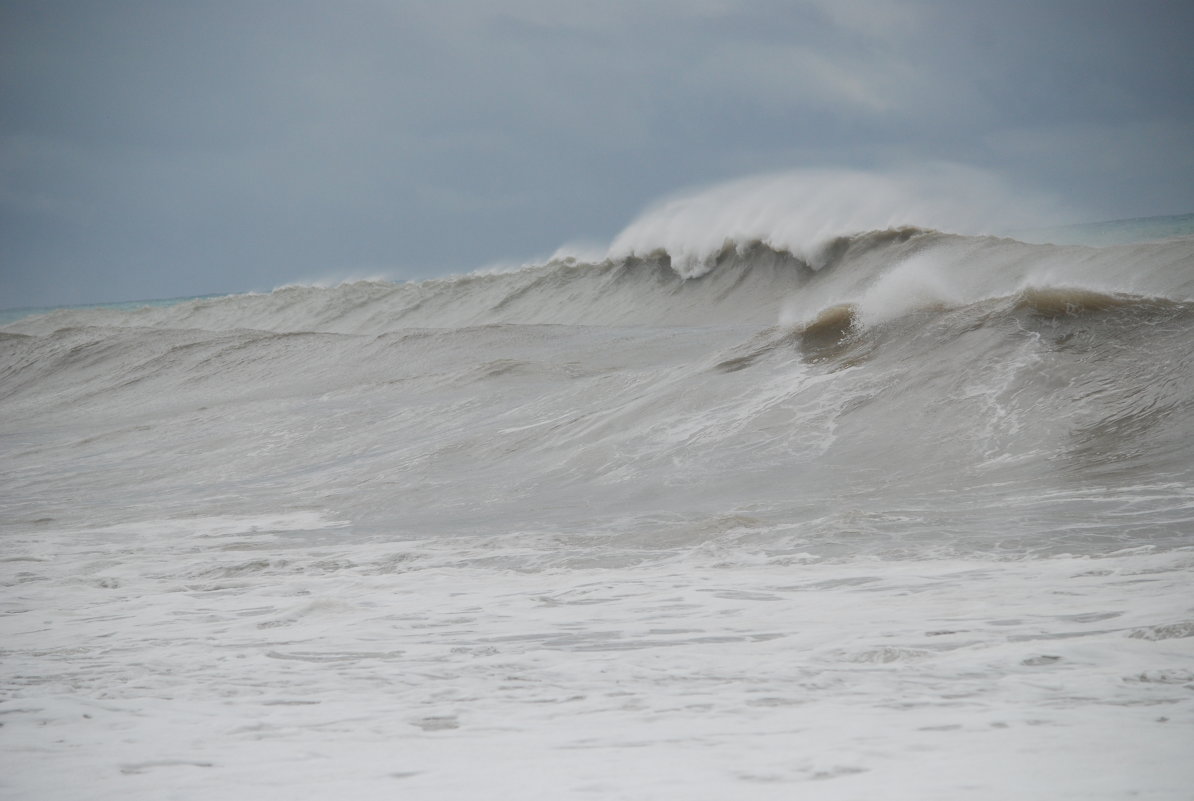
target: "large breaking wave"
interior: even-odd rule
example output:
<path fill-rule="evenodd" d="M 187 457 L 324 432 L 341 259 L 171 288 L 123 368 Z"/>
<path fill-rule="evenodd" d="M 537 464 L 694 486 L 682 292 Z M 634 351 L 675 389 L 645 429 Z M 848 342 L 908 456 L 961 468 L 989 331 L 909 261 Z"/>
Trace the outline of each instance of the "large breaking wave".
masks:
<path fill-rule="evenodd" d="M 601 253 L 563 255 L 515 270 L 405 283 L 366 281 L 327 287 L 303 286 L 133 309 L 66 309 L 9 324 L 0 338 L 0 403 L 16 442 L 45 427 L 64 437 L 48 463 L 104 465 L 104 472 L 78 472 L 74 497 L 149 493 L 143 502 L 189 509 L 200 495 L 237 513 L 269 504 L 316 506 L 368 530 L 475 531 L 498 521 L 503 529 L 627 530 L 641 546 L 711 516 L 744 514 L 769 532 L 768 546 L 828 552 L 846 545 L 926 539 L 936 547 L 1042 549 L 1123 547 L 1142 537 L 1151 543 L 1184 543 L 1191 512 L 1194 412 L 1194 236 L 1101 247 L 1037 244 L 980 233 L 947 233 L 896 217 L 897 226 L 841 231 L 877 216 L 882 204 L 861 204 L 858 215 L 800 200 L 781 214 L 733 186 L 651 209 Z M 837 519 L 845 507 L 870 509 L 864 533 Z M 883 184 L 846 184 L 890 200 Z M 86 421 L 75 436 L 66 420 Z"/>
<path fill-rule="evenodd" d="M 137 310 L 66 309 L 11 324 L 6 330 L 22 333 L 46 333 L 69 326 L 126 326 L 377 334 L 402 328 L 501 324 L 632 325 L 797 325 L 814 319 L 826 309 L 846 303 L 857 307 L 860 319 L 873 324 L 921 308 L 960 306 L 990 298 L 1009 297 L 1030 287 L 1065 289 L 1186 301 L 1194 297 L 1190 238 L 1102 248 L 1026 244 L 1012 239 L 957 235 L 910 227 L 833 237 L 818 243 L 812 254 L 799 255 L 759 240 L 724 240 L 717 250 L 704 254 L 696 271 L 689 252 L 682 268 L 672 252 L 663 248 L 587 262 L 564 258 L 510 272 L 479 274 L 409 283 L 362 281 L 330 287 L 288 286 L 269 293 L 199 299 L 168 306 L 147 306 Z"/>

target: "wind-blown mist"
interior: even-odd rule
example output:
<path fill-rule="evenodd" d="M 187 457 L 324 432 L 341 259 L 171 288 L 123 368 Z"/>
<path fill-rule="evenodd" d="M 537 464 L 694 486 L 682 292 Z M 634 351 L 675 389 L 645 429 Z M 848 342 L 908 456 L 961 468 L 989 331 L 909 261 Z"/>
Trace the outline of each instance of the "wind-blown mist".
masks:
<path fill-rule="evenodd" d="M 674 199 L 648 210 L 596 255 L 431 281 L 304 286 L 134 309 L 63 309 L 0 328 L 0 482 L 3 492 L 7 736 L 27 750 L 2 781 L 16 796 L 69 798 L 83 782 L 96 797 L 157 798 L 167 786 L 191 798 L 258 793 L 322 799 L 331 785 L 355 798 L 421 797 L 824 798 L 1184 798 L 1193 779 L 1186 753 L 1194 725 L 1194 623 L 1188 602 L 1194 539 L 1194 235 L 1108 247 L 1055 246 L 971 233 L 1029 224 L 1050 202 L 1019 197 L 980 174 L 943 167 L 907 174 L 807 173 L 751 179 Z"/>
<path fill-rule="evenodd" d="M 758 176 L 679 195 L 653 206 L 617 236 L 608 250 L 611 257 L 647 256 L 659 249 L 669 253 L 673 265 L 686 277 L 707 271 L 709 259 L 728 243 L 760 242 L 776 250 L 789 251 L 815 265 L 820 245 L 833 236 L 905 226 L 920 226 L 954 233 L 993 234 L 1039 225 L 1041 220 L 1064 222 L 1070 217 L 1055 199 L 1018 192 L 990 173 L 958 165 L 940 164 L 888 171 L 808 170 Z"/>

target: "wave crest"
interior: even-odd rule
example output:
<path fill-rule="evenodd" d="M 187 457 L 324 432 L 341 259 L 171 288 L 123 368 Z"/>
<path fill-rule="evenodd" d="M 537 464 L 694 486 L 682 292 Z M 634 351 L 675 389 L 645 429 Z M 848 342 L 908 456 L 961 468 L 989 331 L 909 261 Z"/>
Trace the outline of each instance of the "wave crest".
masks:
<path fill-rule="evenodd" d="M 607 256 L 616 259 L 667 252 L 676 271 L 687 278 L 708 272 L 717 255 L 737 243 L 761 243 L 772 249 L 792 254 L 817 267 L 828 244 L 841 237 L 869 231 L 919 227 L 964 234 L 995 233 L 1066 215 L 1054 200 L 1015 191 L 991 173 L 958 165 L 942 163 L 911 169 L 866 172 L 851 170 L 806 170 L 747 178 L 672 197 L 649 208 L 614 239 Z"/>
<path fill-rule="evenodd" d="M 830 237 L 811 258 L 760 239 L 724 240 L 693 269 L 684 267 L 683 256 L 663 248 L 592 262 L 563 259 L 504 273 L 477 274 L 401 284 L 371 281 L 320 287 L 287 286 L 270 293 L 207 298 L 137 309 L 66 309 L 4 326 L 10 333 L 43 334 L 65 327 L 91 326 L 226 330 L 306 331 L 372 335 L 405 328 L 438 328 L 498 324 L 527 324 L 673 326 L 742 325 L 763 327 L 808 325 L 827 309 L 850 306 L 857 327 L 875 328 L 918 311 L 949 309 L 1025 293 L 1024 308 L 1053 315 L 1105 307 L 1121 295 L 1182 302 L 1194 299 L 1194 238 L 1102 248 L 1038 245 L 984 236 L 962 236 L 911 226 Z"/>

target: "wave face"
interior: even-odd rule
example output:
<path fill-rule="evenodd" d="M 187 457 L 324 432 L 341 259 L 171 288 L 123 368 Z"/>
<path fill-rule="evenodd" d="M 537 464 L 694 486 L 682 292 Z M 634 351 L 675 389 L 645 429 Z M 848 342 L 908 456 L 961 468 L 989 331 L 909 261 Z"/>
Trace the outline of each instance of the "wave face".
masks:
<path fill-rule="evenodd" d="M 675 252 L 649 231 L 592 262 L 563 259 L 512 272 L 403 284 L 371 282 L 204 299 L 138 309 L 61 310 L 0 328 L 0 526 L 4 532 L 5 733 L 31 747 L 5 780 L 18 797 L 63 797 L 62 775 L 106 798 L 186 780 L 203 797 L 237 797 L 249 779 L 279 798 L 320 798 L 343 775 L 345 796 L 389 798 L 396 784 L 420 798 L 613 796 L 790 798 L 837 788 L 836 798 L 1025 797 L 1024 775 L 1052 796 L 1186 798 L 1192 709 L 1190 576 L 1194 545 L 1194 238 L 1102 248 L 1064 247 L 906 227 L 820 240 L 804 251 L 769 237 L 708 239 Z"/>
<path fill-rule="evenodd" d="M 113 444 L 153 439 L 161 449 L 138 451 L 154 468 L 152 481 L 136 482 L 121 468 L 84 484 L 106 498 L 135 482 L 156 502 L 190 508 L 207 488 L 249 483 L 272 495 L 298 493 L 372 529 L 470 530 L 495 516 L 510 528 L 550 525 L 576 532 L 749 510 L 767 531 L 782 521 L 802 533 L 774 540 L 817 553 L 846 547 L 831 521 L 857 503 L 874 510 L 869 535 L 902 549 L 904 537 L 924 538 L 941 548 L 1021 547 L 1039 551 L 1123 547 L 1142 536 L 1175 544 L 1186 542 L 1193 418 L 1194 238 L 1107 248 L 1058 247 L 904 227 L 827 240 L 808 258 L 755 241 L 729 242 L 678 271 L 667 249 L 585 263 L 565 259 L 512 272 L 400 284 L 364 282 L 329 288 L 297 287 L 134 310 L 64 310 L 7 326 L 2 397 L 9 431 L 35 430 L 55 419 L 105 420 L 105 435 L 82 430 L 58 443 L 64 460 L 103 459 Z M 1145 491 L 1149 513 L 1120 518 L 1108 511 L 1137 505 Z M 195 439 L 210 443 L 201 453 L 186 450 Z"/>

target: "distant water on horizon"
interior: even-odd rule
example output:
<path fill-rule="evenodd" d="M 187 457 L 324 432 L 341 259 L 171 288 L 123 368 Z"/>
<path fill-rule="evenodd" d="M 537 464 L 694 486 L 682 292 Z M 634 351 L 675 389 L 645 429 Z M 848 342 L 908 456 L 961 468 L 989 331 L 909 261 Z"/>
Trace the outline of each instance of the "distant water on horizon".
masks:
<path fill-rule="evenodd" d="M 1189 214 L 1156 216 L 1077 224 L 1038 229 L 1028 229 L 1012 232 L 1011 236 L 1025 242 L 1062 245 L 1110 246 L 1160 240 L 1169 238 L 1194 235 L 1194 212 Z"/>
<path fill-rule="evenodd" d="M 733 237 L 664 206 L 599 256 L 565 255 L 519 269 L 418 281 L 284 287 L 266 293 L 58 308 L 0 324 L 0 641 L 5 649 L 0 704 L 9 755 L 0 794 L 17 798 L 231 798 L 392 798 L 645 799 L 1189 799 L 1194 777 L 1194 287 L 1194 214 L 1057 229 L 1103 247 L 946 233 L 926 225 L 809 234 L 792 227 Z"/>
<path fill-rule="evenodd" d="M 28 317 L 44 315 L 56 311 L 105 309 L 116 311 L 130 311 L 145 307 L 160 308 L 191 301 L 222 297 L 221 293 L 208 295 L 188 296 L 163 299 L 146 299 L 88 304 L 67 304 L 56 306 L 25 307 L 0 309 L 0 327 Z"/>

